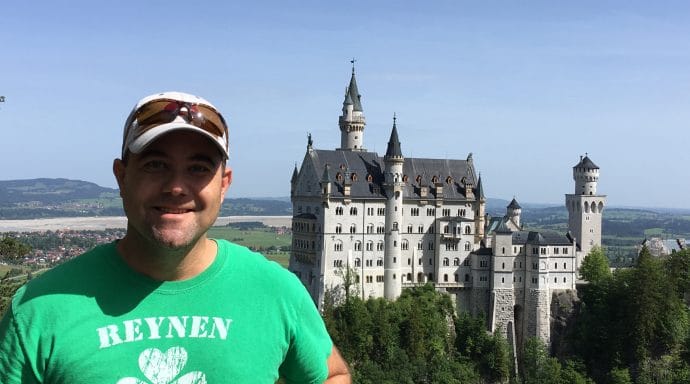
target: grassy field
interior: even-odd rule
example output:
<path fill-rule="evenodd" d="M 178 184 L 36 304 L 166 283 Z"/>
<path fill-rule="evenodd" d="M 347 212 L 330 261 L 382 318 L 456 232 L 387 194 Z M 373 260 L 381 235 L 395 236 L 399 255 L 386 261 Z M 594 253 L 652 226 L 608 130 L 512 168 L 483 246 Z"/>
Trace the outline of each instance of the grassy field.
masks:
<path fill-rule="evenodd" d="M 229 241 L 246 246 L 263 254 L 269 259 L 277 262 L 286 267 L 288 266 L 289 254 L 288 250 L 291 244 L 292 238 L 290 234 L 278 234 L 272 228 L 241 229 L 230 227 L 212 227 L 209 231 L 209 237 L 229 240 Z"/>

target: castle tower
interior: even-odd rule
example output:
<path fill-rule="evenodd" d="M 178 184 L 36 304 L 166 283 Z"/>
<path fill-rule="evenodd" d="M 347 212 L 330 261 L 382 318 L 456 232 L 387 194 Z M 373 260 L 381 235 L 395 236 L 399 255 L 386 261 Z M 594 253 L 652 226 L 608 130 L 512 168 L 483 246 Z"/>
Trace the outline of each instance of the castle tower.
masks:
<path fill-rule="evenodd" d="M 486 217 L 485 206 L 486 202 L 486 198 L 484 192 L 482 182 L 481 173 L 478 178 L 475 196 L 477 196 L 478 203 L 477 205 L 475 217 L 475 238 L 474 242 L 478 244 L 483 240 L 485 235 Z"/>
<path fill-rule="evenodd" d="M 338 150 L 357 151 L 366 151 L 363 146 L 363 137 L 365 125 L 365 119 L 362 108 L 361 101 L 361 96 L 358 91 L 355 77 L 354 62 L 353 65 L 351 79 L 345 93 L 345 98 L 343 103 L 342 114 L 339 118 L 339 126 L 341 133 L 341 146 Z"/>
<path fill-rule="evenodd" d="M 385 233 L 384 238 L 385 242 L 384 261 L 384 297 L 391 300 L 395 299 L 400 295 L 402 287 L 401 280 L 401 239 L 400 230 L 403 225 L 402 209 L 403 205 L 403 168 L 404 158 L 402 154 L 396 126 L 396 120 L 394 116 L 394 123 L 384 159 L 385 168 L 384 173 L 384 186 L 387 199 L 385 213 Z"/>
<path fill-rule="evenodd" d="M 599 167 L 592 162 L 587 155 L 580 157 L 579 163 L 573 167 L 573 177 L 575 181 L 575 194 L 566 194 L 566 205 L 569 215 L 569 230 L 575 238 L 577 246 L 581 251 L 577 261 L 577 267 L 579 268 L 583 257 L 587 255 L 593 246 L 601 246 L 601 238 L 602 214 L 606 200 L 606 195 L 601 195 L 597 194 L 597 184 L 599 176 Z"/>
<path fill-rule="evenodd" d="M 521 221 L 521 207 L 518 203 L 514 197 L 507 207 L 507 217 L 518 227 L 516 228 L 521 228 L 520 219 Z"/>

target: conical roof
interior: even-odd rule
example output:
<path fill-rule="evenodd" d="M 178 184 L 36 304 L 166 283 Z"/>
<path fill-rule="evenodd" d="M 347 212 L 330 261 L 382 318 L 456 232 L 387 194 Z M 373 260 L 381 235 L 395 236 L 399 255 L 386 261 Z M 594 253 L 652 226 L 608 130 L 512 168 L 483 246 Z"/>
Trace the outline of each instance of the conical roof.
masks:
<path fill-rule="evenodd" d="M 397 129 L 395 119 L 395 117 L 390 138 L 388 143 L 386 152 L 385 157 L 403 157 L 401 150 L 401 146 L 398 137 Z"/>

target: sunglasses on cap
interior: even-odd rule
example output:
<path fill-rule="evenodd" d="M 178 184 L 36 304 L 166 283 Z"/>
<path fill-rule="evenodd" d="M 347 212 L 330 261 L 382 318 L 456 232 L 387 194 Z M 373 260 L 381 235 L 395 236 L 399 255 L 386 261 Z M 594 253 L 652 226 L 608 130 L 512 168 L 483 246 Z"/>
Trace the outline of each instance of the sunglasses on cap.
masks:
<path fill-rule="evenodd" d="M 202 130 L 213 136 L 217 141 L 221 141 L 227 153 L 228 144 L 227 125 L 220 112 L 211 106 L 200 103 L 187 102 L 179 100 L 163 98 L 150 101 L 145 103 L 133 111 L 128 118 L 125 127 L 125 142 L 123 146 L 123 154 L 129 145 L 148 131 L 163 124 L 171 123 L 180 117 L 186 123 Z"/>

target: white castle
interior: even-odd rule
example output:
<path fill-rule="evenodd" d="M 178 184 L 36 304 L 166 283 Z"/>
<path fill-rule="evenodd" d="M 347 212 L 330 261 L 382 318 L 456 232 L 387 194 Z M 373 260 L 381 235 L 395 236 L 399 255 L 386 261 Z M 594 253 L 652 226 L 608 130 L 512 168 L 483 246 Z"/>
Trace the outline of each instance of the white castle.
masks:
<path fill-rule="evenodd" d="M 593 246 L 601 244 L 601 222 L 606 196 L 597 194 L 598 167 L 586 156 L 573 168 L 576 192 L 565 196 L 569 215 L 569 233 L 561 234 L 523 230 L 520 219 L 521 208 L 515 199 L 508 205 L 505 217 L 491 218 L 485 212 L 486 200 L 480 175 L 476 171 L 471 152 L 464 160 L 450 159 L 408 158 L 403 155 L 395 117 L 385 156 L 366 151 L 364 144 L 365 119 L 353 69 L 339 121 L 342 147 L 334 150 L 315 149 L 310 135 L 306 153 L 299 169 L 295 167 L 291 181 L 291 197 L 293 208 L 293 241 L 289 267 L 303 282 L 317 305 L 321 307 L 326 291 L 342 291 L 346 272 L 352 272 L 355 291 L 363 298 L 374 297 L 397 298 L 403 289 L 429 283 L 452 297 L 458 310 L 485 315 L 491 331 L 499 331 L 518 343 L 524 336 L 537 336 L 548 343 L 550 339 L 550 306 L 553 293 L 575 289 L 580 263 Z"/>

